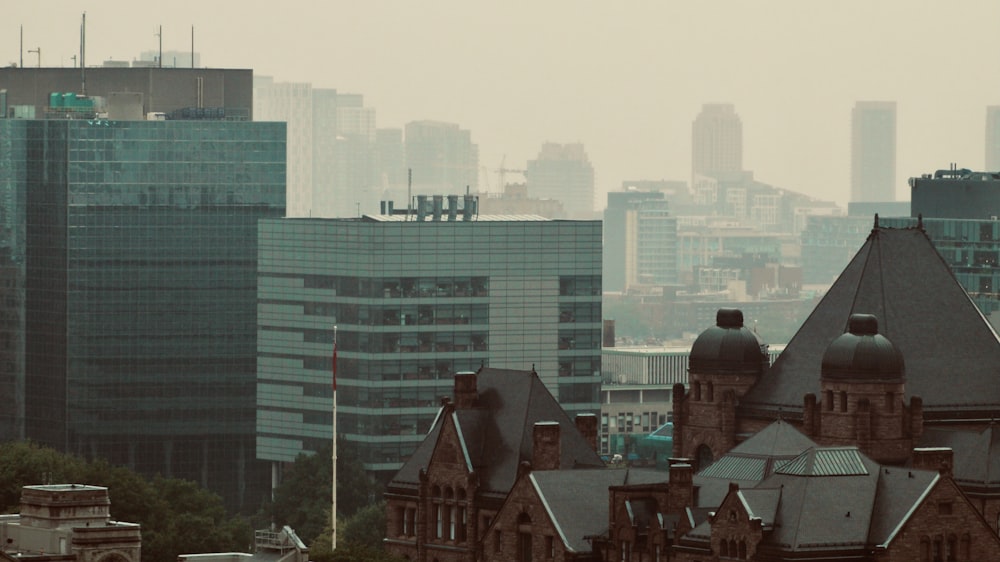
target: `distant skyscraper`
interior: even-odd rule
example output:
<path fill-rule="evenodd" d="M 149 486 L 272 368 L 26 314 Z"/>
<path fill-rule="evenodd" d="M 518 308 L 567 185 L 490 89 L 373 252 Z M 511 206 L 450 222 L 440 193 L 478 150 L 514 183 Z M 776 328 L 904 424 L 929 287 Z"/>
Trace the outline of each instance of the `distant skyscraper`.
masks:
<path fill-rule="evenodd" d="M 1000 106 L 988 106 L 986 117 L 985 154 L 985 171 L 1000 171 Z"/>
<path fill-rule="evenodd" d="M 313 89 L 313 197 L 311 217 L 357 217 L 360 212 L 375 212 L 381 193 L 376 189 L 375 156 L 375 109 L 363 107 L 363 97 L 358 94 L 344 94 L 331 89 Z"/>
<path fill-rule="evenodd" d="M 742 123 L 732 104 L 704 104 L 701 112 L 696 118 L 692 126 L 692 178 L 699 176 L 717 177 L 720 173 L 739 172 L 743 170 L 742 154 L 743 150 Z M 693 184 L 697 183 L 697 179 L 693 179 Z"/>
<path fill-rule="evenodd" d="M 275 121 L 287 123 L 287 214 L 291 217 L 311 216 L 313 204 L 313 92 L 310 83 L 278 83 L 269 77 L 257 76 L 254 80 L 254 118 L 258 121 Z"/>
<path fill-rule="evenodd" d="M 562 144 L 545 142 L 536 159 L 528 161 L 526 175 L 529 196 L 541 199 L 552 199 L 562 202 L 567 218 L 576 219 L 594 219 L 594 208 L 595 186 L 594 171 L 583 145 L 579 143 Z"/>
<path fill-rule="evenodd" d="M 895 201 L 896 184 L 896 102 L 880 101 L 858 101 L 852 111 L 851 172 L 851 201 Z"/>
<path fill-rule="evenodd" d="M 87 119 L 32 120 L 0 119 L 0 201 L 4 202 L 0 249 L 0 279 L 6 281 L 5 304 L 20 315 L 0 318 L 0 334 L 9 333 L 10 322 L 17 322 L 21 338 L 12 345 L 0 345 L 0 374 L 9 411 L 17 411 L 20 436 L 62 450 L 129 466 L 141 472 L 190 479 L 220 493 L 234 509 L 247 501 L 256 506 L 266 489 L 266 471 L 254 458 L 257 220 L 284 216 L 285 124 L 214 120 L 118 121 Z"/>
<path fill-rule="evenodd" d="M 478 176 L 478 146 L 471 141 L 471 133 L 455 124 L 435 121 L 415 121 L 405 125 L 405 144 L 406 166 L 412 170 L 414 191 L 422 193 L 464 193 L 467 187 L 477 192 Z"/>
<path fill-rule="evenodd" d="M 601 222 L 589 221 L 511 220 L 499 217 L 449 212 L 459 203 L 473 198 L 434 199 L 431 208 L 441 210 L 437 221 L 430 210 L 423 221 L 401 215 L 366 216 L 361 219 L 289 219 L 261 221 L 258 334 L 258 458 L 279 463 L 290 462 L 301 452 L 315 452 L 331 439 L 331 355 L 334 325 L 338 326 L 338 432 L 357 443 L 367 470 L 394 472 L 424 438 L 440 406 L 438 398 L 449 393 L 454 373 L 485 367 L 534 370 L 564 408 L 572 412 L 597 412 L 600 382 L 601 318 Z"/>

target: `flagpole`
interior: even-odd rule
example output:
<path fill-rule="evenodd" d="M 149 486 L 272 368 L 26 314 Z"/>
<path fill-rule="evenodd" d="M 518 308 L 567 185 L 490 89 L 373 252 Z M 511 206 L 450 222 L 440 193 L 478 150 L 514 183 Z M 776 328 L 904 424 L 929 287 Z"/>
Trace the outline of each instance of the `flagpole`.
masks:
<path fill-rule="evenodd" d="M 332 363 L 332 486 L 332 497 L 331 514 L 332 522 L 331 551 L 335 551 L 337 546 L 337 521 L 336 517 L 337 513 L 337 420 L 336 416 L 337 398 L 337 327 L 335 324 L 334 329 Z"/>

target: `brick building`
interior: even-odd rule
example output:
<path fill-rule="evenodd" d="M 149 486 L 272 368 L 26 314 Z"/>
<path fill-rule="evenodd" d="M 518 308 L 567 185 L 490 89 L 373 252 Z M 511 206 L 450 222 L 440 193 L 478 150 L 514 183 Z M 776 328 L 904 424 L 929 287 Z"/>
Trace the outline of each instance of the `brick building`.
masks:
<path fill-rule="evenodd" d="M 680 539 L 673 551 L 676 562 L 702 562 L 732 559 L 762 561 L 778 560 L 955 561 L 1000 559 L 1000 539 L 949 476 L 938 471 L 881 466 L 853 447 L 811 448 L 779 468 L 754 488 L 744 489 L 734 482 L 714 514 Z M 932 462 L 939 460 L 940 451 L 927 451 L 926 460 Z"/>
<path fill-rule="evenodd" d="M 443 399 L 442 407 L 428 435 L 387 486 L 387 550 L 395 555 L 423 562 L 473 561 L 481 559 L 484 536 L 514 485 L 523 462 L 542 470 L 604 468 L 604 463 L 596 453 L 597 419 L 593 414 L 578 414 L 575 423 L 567 416 L 535 372 L 482 368 L 476 373 L 461 373 L 454 376 L 454 399 Z"/>
<path fill-rule="evenodd" d="M 857 446 L 861 453 L 884 465 L 899 466 L 912 463 L 914 447 L 946 447 L 954 449 L 954 480 L 996 531 L 1000 518 L 997 481 L 990 476 L 991 461 L 1000 459 L 1000 448 L 993 445 L 992 421 L 1000 416 L 1000 379 L 995 368 L 1000 362 L 1000 340 L 934 248 L 922 227 L 897 229 L 880 228 L 877 222 L 866 242 L 772 366 L 766 363 L 766 345 L 744 325 L 739 310 L 719 310 L 716 325 L 703 332 L 692 348 L 690 360 L 690 391 L 674 386 L 674 457 L 689 457 L 702 469 L 775 420 L 784 420 L 821 446 Z"/>

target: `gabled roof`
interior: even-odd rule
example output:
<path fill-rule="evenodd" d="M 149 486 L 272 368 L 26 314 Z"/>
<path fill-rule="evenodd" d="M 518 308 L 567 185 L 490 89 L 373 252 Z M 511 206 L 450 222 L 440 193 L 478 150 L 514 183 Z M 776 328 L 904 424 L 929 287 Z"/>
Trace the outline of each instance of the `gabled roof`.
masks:
<path fill-rule="evenodd" d="M 781 419 L 770 424 L 765 428 L 734 448 L 694 476 L 694 483 L 699 487 L 698 500 L 699 506 L 718 507 L 728 492 L 730 482 L 735 482 L 743 489 L 752 487 L 774 472 L 776 468 L 798 456 L 805 451 L 818 445 L 800 432 L 790 424 Z"/>
<path fill-rule="evenodd" d="M 804 394 L 815 393 L 819 399 L 821 362 L 828 345 L 844 332 L 853 313 L 874 314 L 878 319 L 879 331 L 897 347 L 905 359 L 906 390 L 908 395 L 922 397 L 924 411 L 1000 410 L 1000 339 L 956 279 L 921 228 L 892 229 L 875 227 L 865 243 L 778 358 L 740 402 L 740 409 L 802 411 Z"/>
<path fill-rule="evenodd" d="M 765 537 L 765 542 L 786 551 L 813 551 L 817 550 L 862 548 L 866 545 L 888 543 L 939 479 L 936 472 L 880 466 L 854 448 L 830 448 L 826 449 L 812 449 L 781 468 L 772 476 L 766 479 L 751 493 L 745 494 L 745 500 L 753 513 L 775 513 L 773 531 Z M 780 504 L 772 505 L 773 495 L 755 493 L 765 489 L 780 490 Z"/>
<path fill-rule="evenodd" d="M 455 423 L 463 450 L 467 453 L 473 469 L 479 474 L 481 491 L 507 494 L 515 480 L 519 463 L 531 460 L 533 455 L 533 425 L 540 421 L 554 421 L 560 424 L 561 469 L 604 467 L 604 463 L 578 431 L 575 424 L 562 409 L 534 371 L 524 371 L 484 368 L 476 374 L 477 406 L 470 409 L 456 409 L 452 417 L 439 415 L 428 435 L 391 481 L 390 487 L 414 488 L 419 482 L 419 470 L 427 468 L 444 423 Z"/>
<path fill-rule="evenodd" d="M 953 464 L 952 471 L 955 480 L 967 490 L 978 488 L 994 488 L 1000 486 L 1000 432 L 995 423 L 990 423 L 985 429 L 979 430 L 946 429 L 930 428 L 925 429 L 920 441 L 920 447 L 946 447 L 953 450 Z"/>
<path fill-rule="evenodd" d="M 575 552 L 590 552 L 592 546 L 586 538 L 601 535 L 608 531 L 609 511 L 608 488 L 612 486 L 653 484 L 665 482 L 669 476 L 664 472 L 651 469 L 593 469 L 582 470 L 533 471 L 529 477 L 532 484 L 567 548 Z"/>

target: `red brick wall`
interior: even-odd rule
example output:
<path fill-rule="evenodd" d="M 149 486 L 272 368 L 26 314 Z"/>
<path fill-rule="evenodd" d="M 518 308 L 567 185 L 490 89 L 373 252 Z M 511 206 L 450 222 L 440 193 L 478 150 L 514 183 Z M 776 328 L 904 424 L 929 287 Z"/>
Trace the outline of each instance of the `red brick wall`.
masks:
<path fill-rule="evenodd" d="M 942 479 L 933 489 L 889 546 L 888 551 L 879 559 L 889 562 L 920 562 L 925 554 L 929 554 L 928 561 L 934 560 L 935 541 L 939 541 L 943 560 L 947 560 L 948 538 L 954 536 L 954 545 L 957 550 L 955 560 L 991 561 L 1000 560 L 1000 538 L 950 479 Z M 968 557 L 964 551 L 964 540 L 968 536 Z"/>
<path fill-rule="evenodd" d="M 486 530 L 482 545 L 483 561 L 507 562 L 513 560 L 518 560 L 519 534 L 523 533 L 531 535 L 531 544 L 532 560 L 560 562 L 570 559 L 556 529 L 549 518 L 531 483 L 526 472 L 516 482 L 503 506 L 490 527 Z M 550 543 L 552 547 L 551 557 L 546 549 Z"/>

